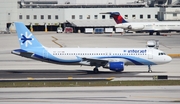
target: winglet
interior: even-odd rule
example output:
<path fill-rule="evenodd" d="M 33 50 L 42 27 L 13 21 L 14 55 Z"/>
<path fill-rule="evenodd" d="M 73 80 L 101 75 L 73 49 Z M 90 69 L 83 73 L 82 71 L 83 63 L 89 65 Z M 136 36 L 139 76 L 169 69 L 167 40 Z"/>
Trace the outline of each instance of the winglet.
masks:
<path fill-rule="evenodd" d="M 123 23 L 127 23 L 127 21 L 121 16 L 119 12 L 106 12 L 104 13 L 99 13 L 102 14 L 110 14 L 110 17 L 113 17 L 116 23 L 118 24 Z"/>
<path fill-rule="evenodd" d="M 41 43 L 35 38 L 35 37 L 23 23 L 19 22 L 14 22 L 16 29 L 16 33 L 17 31 L 18 38 L 20 45 L 21 49 L 24 49 L 38 47 L 42 47 Z"/>

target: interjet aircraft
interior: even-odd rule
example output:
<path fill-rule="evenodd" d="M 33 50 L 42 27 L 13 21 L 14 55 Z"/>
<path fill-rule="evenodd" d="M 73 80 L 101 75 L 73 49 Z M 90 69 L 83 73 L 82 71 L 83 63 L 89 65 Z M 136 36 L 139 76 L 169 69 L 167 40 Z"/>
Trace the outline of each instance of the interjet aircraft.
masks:
<path fill-rule="evenodd" d="M 124 19 L 120 14 L 119 12 L 108 12 L 104 13 L 99 13 L 102 14 L 110 14 L 110 17 L 114 18 L 114 19 L 117 24 L 114 26 L 117 27 L 121 28 L 125 30 L 136 31 L 147 32 L 150 34 L 148 35 L 153 35 L 154 32 L 156 32 L 156 35 L 160 35 L 160 32 L 169 32 L 174 31 L 179 32 L 180 30 L 180 22 L 176 21 L 167 21 L 163 22 L 165 21 L 153 22 L 129 22 Z"/>
<path fill-rule="evenodd" d="M 94 73 L 98 73 L 99 72 L 98 68 L 101 67 L 106 68 L 113 71 L 120 72 L 124 70 L 124 66 L 127 65 L 147 65 L 148 67 L 148 72 L 152 72 L 151 67 L 152 65 L 156 65 L 168 63 L 173 59 L 164 53 L 163 51 L 152 48 L 49 48 L 42 45 L 36 38 L 27 28 L 24 24 L 19 22 L 15 22 L 16 32 L 17 32 L 18 40 L 20 44 L 20 49 L 16 49 L 12 51 L 12 54 L 18 55 L 24 57 L 36 60 L 55 64 L 72 65 L 79 65 L 94 66 L 94 70 L 93 68 Z"/>

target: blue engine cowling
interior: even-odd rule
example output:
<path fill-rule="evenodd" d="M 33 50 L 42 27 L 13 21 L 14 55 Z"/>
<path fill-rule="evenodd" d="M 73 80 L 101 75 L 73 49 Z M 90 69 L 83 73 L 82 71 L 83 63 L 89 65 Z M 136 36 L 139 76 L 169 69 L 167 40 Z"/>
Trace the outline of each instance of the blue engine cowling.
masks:
<path fill-rule="evenodd" d="M 116 71 L 120 72 L 124 70 L 124 63 L 122 62 L 109 62 L 109 69 L 113 71 Z"/>

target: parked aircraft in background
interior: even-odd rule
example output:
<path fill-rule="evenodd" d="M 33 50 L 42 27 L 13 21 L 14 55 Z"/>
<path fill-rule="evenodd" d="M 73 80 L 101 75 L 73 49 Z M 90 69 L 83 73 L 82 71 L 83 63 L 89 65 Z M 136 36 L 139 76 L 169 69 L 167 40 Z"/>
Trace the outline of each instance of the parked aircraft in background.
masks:
<path fill-rule="evenodd" d="M 18 40 L 20 44 L 20 49 L 13 50 L 12 53 L 13 54 L 32 59 L 56 64 L 73 65 L 81 65 L 94 66 L 94 72 L 98 74 L 98 68 L 101 67 L 109 69 L 113 71 L 115 71 L 120 72 L 124 70 L 124 66 L 127 65 L 145 65 L 149 66 L 148 71 L 148 72 L 152 72 L 150 65 L 155 65 L 168 63 L 171 61 L 171 57 L 170 57 L 163 52 L 163 51 L 152 48 L 49 48 L 42 45 L 35 37 L 26 27 L 23 23 L 18 22 L 14 22 L 17 32 Z"/>
<path fill-rule="evenodd" d="M 167 21 L 151 22 L 129 22 L 124 19 L 120 14 L 119 12 L 107 12 L 105 13 L 99 13 L 102 14 L 110 14 L 110 17 L 113 17 L 117 24 L 116 23 L 115 27 L 119 27 L 125 30 L 135 31 L 148 32 L 149 32 L 149 35 L 153 35 L 154 32 L 156 32 L 156 35 L 160 35 L 160 32 L 163 32 L 178 31 L 179 33 L 180 29 L 180 22 L 176 21 Z"/>

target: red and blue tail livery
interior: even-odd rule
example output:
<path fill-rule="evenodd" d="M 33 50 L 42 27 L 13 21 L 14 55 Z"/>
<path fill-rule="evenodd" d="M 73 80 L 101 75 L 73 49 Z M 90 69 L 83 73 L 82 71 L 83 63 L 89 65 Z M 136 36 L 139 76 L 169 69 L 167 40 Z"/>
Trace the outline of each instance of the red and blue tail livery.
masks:
<path fill-rule="evenodd" d="M 102 14 L 110 14 L 110 17 L 114 19 L 117 24 L 123 23 L 127 23 L 127 21 L 121 16 L 119 12 L 107 12 L 103 13 L 99 13 Z"/>
<path fill-rule="evenodd" d="M 114 18 L 114 20 L 115 20 L 117 24 L 123 23 L 127 23 L 127 21 L 121 16 L 119 12 L 110 12 L 110 17 Z"/>

